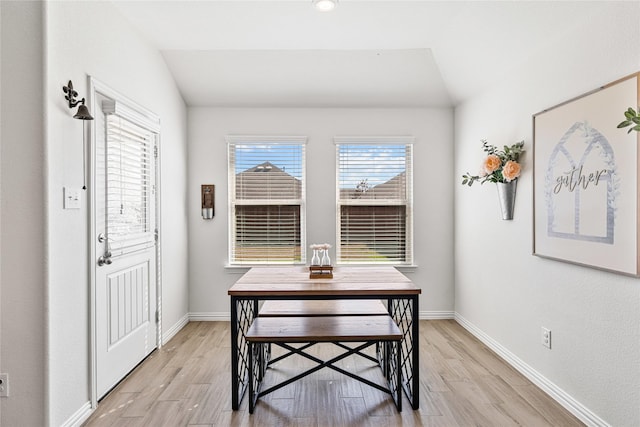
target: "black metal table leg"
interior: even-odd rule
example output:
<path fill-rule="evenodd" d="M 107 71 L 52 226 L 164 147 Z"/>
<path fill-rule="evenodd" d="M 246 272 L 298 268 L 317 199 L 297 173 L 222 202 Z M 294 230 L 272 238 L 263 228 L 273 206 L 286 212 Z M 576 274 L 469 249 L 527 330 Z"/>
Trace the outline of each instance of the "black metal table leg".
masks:
<path fill-rule="evenodd" d="M 248 355 L 249 347 L 245 338 L 245 334 L 258 312 L 258 300 L 254 298 L 244 298 L 231 296 L 231 343 L 232 409 L 237 410 L 247 389 L 248 366 Z"/>
<path fill-rule="evenodd" d="M 231 383 L 232 389 L 231 393 L 232 401 L 232 410 L 239 410 L 239 400 L 238 361 L 239 357 L 238 340 L 238 336 L 239 328 L 237 312 L 237 298 L 232 296 L 231 299 L 230 318 L 231 336 Z"/>
<path fill-rule="evenodd" d="M 418 296 L 398 298 L 390 300 L 390 314 L 397 323 L 403 334 L 400 351 L 402 353 L 401 362 L 401 371 L 403 389 L 410 402 L 413 409 L 419 409 L 419 321 Z"/>
<path fill-rule="evenodd" d="M 417 295 L 412 298 L 412 337 L 413 341 L 412 346 L 413 350 L 412 373 L 413 382 L 412 391 L 412 408 L 415 410 L 419 409 L 419 388 L 420 384 L 419 379 L 419 326 L 419 310 L 418 306 L 419 302 L 419 298 Z"/>

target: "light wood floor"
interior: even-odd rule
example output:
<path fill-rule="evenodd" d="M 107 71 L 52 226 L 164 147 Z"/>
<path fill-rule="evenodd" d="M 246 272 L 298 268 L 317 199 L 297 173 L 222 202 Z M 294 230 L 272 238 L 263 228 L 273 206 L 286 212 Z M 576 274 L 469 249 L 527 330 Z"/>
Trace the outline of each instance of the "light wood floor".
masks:
<path fill-rule="evenodd" d="M 413 411 L 405 396 L 402 413 L 398 413 L 389 396 L 332 370 L 324 369 L 260 399 L 253 415 L 249 414 L 246 396 L 239 411 L 231 411 L 230 382 L 230 334 L 228 322 L 191 322 L 159 351 L 155 352 L 104 399 L 84 426 L 350 426 L 435 426 L 444 427 L 467 426 L 580 426 L 584 425 L 452 320 L 432 320 L 420 322 L 420 410 Z M 299 358 L 284 360 L 268 371 L 265 381 L 274 383 L 309 365 L 305 360 Z M 378 381 L 381 371 L 363 358 L 352 356 L 343 361 L 342 367 Z M 323 357 L 339 352 L 330 344 L 323 344 L 314 350 Z"/>

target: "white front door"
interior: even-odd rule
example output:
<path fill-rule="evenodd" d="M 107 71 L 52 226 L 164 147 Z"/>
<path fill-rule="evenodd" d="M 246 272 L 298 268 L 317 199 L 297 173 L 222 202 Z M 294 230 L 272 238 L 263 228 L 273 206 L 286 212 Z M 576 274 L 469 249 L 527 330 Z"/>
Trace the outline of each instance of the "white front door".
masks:
<path fill-rule="evenodd" d="M 95 339 L 96 383 L 97 399 L 101 398 L 157 347 L 156 280 L 156 184 L 157 132 L 137 123 L 130 115 L 121 114 L 116 101 L 99 96 L 95 116 L 95 252 Z"/>

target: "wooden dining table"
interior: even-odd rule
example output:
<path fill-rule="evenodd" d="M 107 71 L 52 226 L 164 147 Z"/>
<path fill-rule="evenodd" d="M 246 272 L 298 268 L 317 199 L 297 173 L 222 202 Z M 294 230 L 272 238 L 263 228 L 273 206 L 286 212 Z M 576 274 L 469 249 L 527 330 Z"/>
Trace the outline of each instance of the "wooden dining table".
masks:
<path fill-rule="evenodd" d="M 258 314 L 260 301 L 271 300 L 324 300 L 375 299 L 386 302 L 389 313 L 402 332 L 401 353 L 401 364 L 402 386 L 413 409 L 419 409 L 419 295 L 422 291 L 413 282 L 392 266 L 338 266 L 333 269 L 333 278 L 310 278 L 308 266 L 292 266 L 270 267 L 253 267 L 246 273 L 228 290 L 231 306 L 231 365 L 232 409 L 237 411 L 248 386 L 249 346 L 244 336 Z"/>

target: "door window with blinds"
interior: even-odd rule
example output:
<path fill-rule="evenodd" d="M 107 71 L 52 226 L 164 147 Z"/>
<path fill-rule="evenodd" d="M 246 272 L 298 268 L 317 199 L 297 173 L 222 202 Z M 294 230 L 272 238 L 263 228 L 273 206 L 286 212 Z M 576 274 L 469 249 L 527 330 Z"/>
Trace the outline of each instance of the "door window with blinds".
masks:
<path fill-rule="evenodd" d="M 305 262 L 305 137 L 244 137 L 228 136 L 229 205 L 230 213 L 229 260 L 230 264 L 293 264 Z"/>
<path fill-rule="evenodd" d="M 152 227 L 155 212 L 153 202 L 154 188 L 156 145 L 157 133 L 130 120 L 118 112 L 122 109 L 111 101 L 105 101 L 103 105 L 106 135 L 106 160 L 105 164 L 106 190 L 106 231 L 113 256 L 123 255 L 152 246 L 155 241 L 155 231 Z"/>
<path fill-rule="evenodd" d="M 335 138 L 337 159 L 337 263 L 409 265 L 413 263 L 413 241 L 412 148 L 413 138 L 408 137 L 386 138 Z"/>

